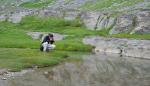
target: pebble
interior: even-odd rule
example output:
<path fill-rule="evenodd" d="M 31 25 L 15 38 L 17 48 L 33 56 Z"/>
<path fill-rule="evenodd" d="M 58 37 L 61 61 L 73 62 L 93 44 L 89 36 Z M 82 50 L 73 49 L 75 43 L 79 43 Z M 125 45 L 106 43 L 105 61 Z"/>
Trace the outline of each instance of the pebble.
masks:
<path fill-rule="evenodd" d="M 4 77 L 0 78 L 3 80 L 7 80 L 8 79 Z"/>

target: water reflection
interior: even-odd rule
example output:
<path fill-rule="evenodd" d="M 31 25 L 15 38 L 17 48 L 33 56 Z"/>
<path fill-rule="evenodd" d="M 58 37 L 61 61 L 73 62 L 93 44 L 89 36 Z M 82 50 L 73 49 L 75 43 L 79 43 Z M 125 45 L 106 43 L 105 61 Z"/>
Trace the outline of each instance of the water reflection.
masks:
<path fill-rule="evenodd" d="M 83 60 L 80 62 L 70 62 L 64 63 L 60 65 L 53 68 L 47 68 L 38 70 L 32 73 L 26 74 L 25 76 L 16 78 L 9 81 L 8 86 L 150 86 L 150 60 L 139 59 L 135 58 L 127 57 L 120 57 L 119 55 L 109 54 L 100 54 L 98 55 L 85 55 L 83 56 Z"/>

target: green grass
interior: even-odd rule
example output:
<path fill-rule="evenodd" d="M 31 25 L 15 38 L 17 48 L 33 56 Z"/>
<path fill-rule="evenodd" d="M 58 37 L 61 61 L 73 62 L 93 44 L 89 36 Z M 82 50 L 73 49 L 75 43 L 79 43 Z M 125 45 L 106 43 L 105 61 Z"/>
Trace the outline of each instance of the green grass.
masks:
<path fill-rule="evenodd" d="M 26 31 L 30 31 L 22 28 L 25 26 L 21 24 L 17 25 L 7 22 L 1 22 L 0 25 L 4 27 L 1 27 L 0 32 L 0 39 L 1 39 L 0 43 L 0 47 L 3 48 L 25 48 L 38 49 L 40 45 L 40 40 L 34 40 L 29 36 L 26 34 Z M 90 51 L 91 47 L 92 46 L 86 45 L 85 45 L 81 42 L 81 38 L 79 38 L 84 36 L 81 36 L 86 34 L 88 33 L 83 34 L 79 33 L 81 34 L 75 33 L 73 34 L 73 31 L 68 30 L 68 32 L 66 30 L 66 34 L 68 33 L 68 35 L 73 35 L 73 39 L 74 38 L 78 38 L 77 40 L 67 39 L 57 42 L 56 42 L 57 44 L 57 48 L 55 49 L 60 50 L 78 51 Z M 61 29 L 64 30 L 60 27 L 58 23 L 58 26 L 53 25 L 55 26 L 54 27 L 59 27 L 56 29 L 50 30 L 52 29 L 48 30 L 48 27 L 50 26 L 45 26 L 45 28 L 41 28 L 37 30 L 39 31 L 41 30 L 44 31 L 44 29 L 49 32 L 56 32 L 54 31 L 58 32 L 60 29 L 60 32 L 65 33 L 65 31 L 61 31 Z M 41 22 L 44 22 L 42 21 L 34 25 L 34 23 L 30 26 L 30 25 L 27 27 L 30 28 L 35 27 L 34 26 L 37 28 L 38 28 L 37 25 L 42 26 Z M 82 31 L 79 29 L 78 29 L 79 31 L 76 32 Z M 70 24 L 73 26 L 74 26 L 74 24 Z M 63 23 L 61 26 L 63 27 Z M 67 46 L 67 47 L 65 46 L 66 44 Z M 24 24 L 27 25 L 28 25 L 28 24 Z M 84 31 L 83 29 L 82 32 Z M 52 25 L 51 23 L 50 25 Z M 75 29 L 74 27 L 73 29 Z M 36 31 L 35 29 L 34 31 Z M 68 37 L 69 39 L 69 36 Z"/>
<path fill-rule="evenodd" d="M 78 20 L 71 21 L 67 21 L 61 18 L 53 18 L 49 17 L 45 18 L 39 18 L 35 16 L 29 16 L 25 17 L 19 25 L 19 27 L 20 25 L 22 29 L 32 31 L 50 31 L 61 32 L 65 29 L 70 29 L 76 27 L 74 28 L 81 27 L 82 27 L 82 25 L 80 21 Z"/>
<path fill-rule="evenodd" d="M 43 52 L 38 51 L 40 50 L 34 49 L 25 49 L 9 48 L 0 48 L 0 67 L 3 68 L 7 68 L 11 70 L 9 71 L 20 71 L 21 69 L 28 68 L 32 68 L 33 66 L 44 67 L 56 65 L 61 62 L 65 60 L 66 58 L 69 59 L 73 59 L 71 58 L 75 59 L 81 57 L 81 53 L 78 53 L 80 54 L 74 52 L 58 51 L 55 50 L 50 52 L 51 53 Z M 77 56 L 79 57 L 76 57 Z M 74 58 L 75 57 L 77 58 Z"/>
<path fill-rule="evenodd" d="M 26 2 L 20 5 L 21 7 L 30 8 L 40 8 L 48 6 L 52 1 L 55 1 L 53 0 L 36 0 L 32 2 Z"/>
<path fill-rule="evenodd" d="M 112 37 L 123 38 L 128 38 L 139 39 L 143 39 L 150 40 L 150 34 L 127 34 L 122 33 L 118 34 L 111 35 Z"/>
<path fill-rule="evenodd" d="M 95 3 L 87 2 L 86 4 L 81 7 L 82 8 L 88 10 L 92 10 L 103 9 L 107 10 L 106 9 L 114 10 L 119 9 L 125 7 L 134 5 L 140 2 L 143 2 L 145 0 L 99 0 Z"/>
<path fill-rule="evenodd" d="M 39 44 L 39 40 L 32 40 L 31 37 L 27 36 L 25 32 L 22 30 L 17 28 L 17 26 L 11 23 L 5 22 L 1 22 L 0 25 L 1 26 L 0 29 L 0 41 L 1 39 L 0 43 L 0 47 L 3 48 L 38 48 Z"/>
<path fill-rule="evenodd" d="M 77 19 L 75 20 L 65 20 L 61 18 L 53 18 L 49 17 L 45 18 L 38 18 L 35 16 L 29 16 L 25 17 L 22 21 L 22 22 L 17 26 L 24 30 L 29 31 L 33 31 L 48 32 L 55 32 L 64 34 L 68 35 L 72 35 L 80 38 L 85 36 L 92 35 L 106 35 L 106 32 L 108 35 L 107 31 L 109 30 L 95 31 L 94 31 L 86 29 L 86 28 L 81 21 Z"/>
<path fill-rule="evenodd" d="M 80 38 L 79 38 L 75 40 L 73 39 L 69 39 L 56 42 L 57 48 L 55 48 L 59 50 L 72 51 L 79 51 L 86 52 L 90 52 L 92 48 L 92 46 L 88 45 L 85 46 L 82 42 Z"/>
<path fill-rule="evenodd" d="M 73 34 L 73 31 L 69 31 L 65 33 L 71 34 L 74 36 L 69 36 L 65 39 L 61 41 L 56 41 L 56 46 L 57 46 L 55 50 L 48 53 L 42 52 L 39 51 L 40 41 L 38 40 L 34 40 L 29 36 L 25 33 L 28 31 L 51 31 L 58 32 L 60 29 L 60 32 L 64 33 L 66 32 L 62 29 L 68 30 L 69 29 L 76 29 L 75 27 L 80 28 L 79 27 L 80 25 L 73 23 L 78 21 L 65 21 L 61 19 L 60 20 L 54 19 L 48 20 L 48 19 L 44 21 L 44 18 L 41 22 L 41 19 L 35 21 L 31 21 L 27 19 L 26 21 L 23 21 L 19 24 L 14 24 L 7 22 L 0 22 L 0 46 L 0 68 L 7 68 L 11 70 L 12 71 L 18 71 L 25 68 L 31 67 L 35 65 L 42 67 L 48 66 L 55 65 L 66 59 L 66 57 L 70 58 L 71 60 L 71 57 L 75 57 L 72 59 L 76 59 L 80 57 L 80 55 L 76 55 L 79 53 L 74 54 L 75 51 L 79 51 L 83 53 L 83 52 L 87 52 L 91 51 L 92 47 L 93 46 L 88 45 L 84 45 L 81 41 L 81 38 L 78 38 L 80 34 Z M 49 30 L 50 25 L 54 29 L 51 29 Z M 25 28 L 26 26 L 32 29 L 27 29 Z M 73 27 L 75 28 L 65 28 L 69 26 L 69 27 Z M 75 39 L 76 35 L 78 39 Z M 43 25 L 44 23 L 45 27 Z M 34 22 L 36 23 L 31 23 Z"/>
<path fill-rule="evenodd" d="M 35 16 L 27 16 L 18 24 L 14 24 L 4 21 L 5 22 L 0 22 L 0 68 L 7 68 L 12 70 L 10 71 L 16 71 L 20 70 L 24 68 L 33 67 L 31 66 L 37 65 L 40 67 L 55 65 L 65 60 L 66 57 L 72 59 L 71 57 L 73 57 L 73 59 L 78 58 L 80 57 L 80 54 L 74 52 L 90 52 L 92 48 L 93 47 L 89 45 L 85 45 L 82 43 L 82 39 L 86 36 L 97 35 L 108 37 L 118 37 L 122 38 L 126 37 L 127 38 L 150 39 L 150 35 L 148 34 L 141 35 L 139 34 L 131 34 L 133 35 L 127 34 L 122 34 L 124 33 L 113 35 L 109 35 L 108 33 L 110 29 L 106 29 L 99 31 L 93 31 L 86 29 L 84 25 L 78 20 L 71 21 L 67 21 L 61 18 L 50 18 L 52 17 L 44 18 L 38 18 Z M 55 32 L 64 34 L 68 35 L 65 39 L 58 41 L 56 41 L 56 48 L 55 50 L 48 53 L 39 51 L 40 41 L 41 40 L 34 40 L 29 36 L 25 33 L 28 31 L 32 31 L 49 32 Z"/>

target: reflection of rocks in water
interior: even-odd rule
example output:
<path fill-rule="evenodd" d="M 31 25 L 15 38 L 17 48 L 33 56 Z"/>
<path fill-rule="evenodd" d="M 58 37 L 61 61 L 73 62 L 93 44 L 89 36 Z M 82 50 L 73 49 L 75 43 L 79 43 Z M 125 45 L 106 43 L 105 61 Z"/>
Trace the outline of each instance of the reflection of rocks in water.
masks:
<path fill-rule="evenodd" d="M 115 55 L 98 55 L 92 56 L 92 55 L 88 57 L 90 58 L 85 58 L 83 61 L 83 63 L 75 64 L 77 63 L 66 63 L 62 65 L 56 67 L 52 69 L 54 75 L 53 76 L 53 80 L 51 81 L 54 81 L 60 84 L 64 84 L 63 85 L 64 86 L 101 86 L 99 85 L 108 86 L 135 86 L 150 85 L 150 70 L 147 69 L 150 68 L 149 61 L 139 60 L 139 59 L 121 58 L 116 58 L 119 56 Z M 62 85 L 56 85 L 57 86 L 62 86 Z M 50 75 L 51 77 L 51 72 Z"/>
<path fill-rule="evenodd" d="M 64 63 L 53 68 L 50 68 L 40 69 L 32 73 L 28 74 L 23 77 L 19 77 L 18 79 L 14 79 L 9 82 L 10 84 L 13 83 L 16 85 L 7 85 L 10 86 L 150 86 L 150 61 L 148 60 L 132 58 L 125 57 L 121 57 L 118 55 L 109 54 L 111 55 L 102 54 L 98 54 L 100 55 L 88 55 L 84 56 L 82 61 L 80 62 L 70 62 Z"/>
<path fill-rule="evenodd" d="M 52 71 L 51 71 L 44 72 L 44 75 L 47 79 L 52 80 L 53 80 L 54 72 Z"/>

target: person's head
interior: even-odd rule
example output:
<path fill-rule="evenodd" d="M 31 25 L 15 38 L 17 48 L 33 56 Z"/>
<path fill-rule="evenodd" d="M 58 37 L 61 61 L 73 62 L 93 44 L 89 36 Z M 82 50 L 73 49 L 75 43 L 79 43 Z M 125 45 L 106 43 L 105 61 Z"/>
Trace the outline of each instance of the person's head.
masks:
<path fill-rule="evenodd" d="M 53 34 L 51 33 L 48 34 L 49 37 L 53 37 Z"/>

